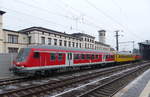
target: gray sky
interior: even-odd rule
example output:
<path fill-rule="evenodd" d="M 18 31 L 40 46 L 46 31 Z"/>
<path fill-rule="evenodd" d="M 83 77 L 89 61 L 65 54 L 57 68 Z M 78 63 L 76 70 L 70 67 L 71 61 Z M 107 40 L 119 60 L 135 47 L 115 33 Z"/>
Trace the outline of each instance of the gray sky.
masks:
<path fill-rule="evenodd" d="M 114 38 L 115 32 L 113 31 L 120 30 L 121 35 L 119 39 L 120 42 L 129 41 L 135 41 L 136 43 L 150 39 L 150 18 L 149 20 L 150 14 L 150 0 L 0 0 L 0 9 L 7 12 L 4 16 L 4 28 L 7 29 L 14 30 L 18 30 L 33 26 L 38 26 L 45 27 L 51 29 L 68 33 L 82 32 L 96 37 L 96 40 L 98 40 L 98 30 L 105 29 L 107 32 L 107 44 L 109 44 L 113 47 L 115 47 L 115 36 Z M 128 43 L 126 44 L 120 44 L 120 49 L 123 50 L 131 50 L 132 48 L 132 43 Z"/>

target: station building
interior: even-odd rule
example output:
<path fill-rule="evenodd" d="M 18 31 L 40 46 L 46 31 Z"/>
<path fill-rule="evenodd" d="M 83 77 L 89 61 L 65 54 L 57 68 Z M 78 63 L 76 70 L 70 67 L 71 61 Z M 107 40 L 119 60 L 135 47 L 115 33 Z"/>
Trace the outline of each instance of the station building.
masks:
<path fill-rule="evenodd" d="M 143 59 L 148 60 L 150 60 L 150 40 L 147 40 L 144 42 L 139 43 L 140 50 L 140 54 L 141 54 Z"/>
<path fill-rule="evenodd" d="M 24 29 L 17 31 L 10 30 L 6 29 L 3 29 L 3 19 L 2 21 L 3 16 L 5 13 L 4 11 L 0 11 L 0 53 L 17 53 L 20 48 L 26 47 L 32 45 L 52 45 L 68 47 L 77 48 L 93 49 L 110 51 L 111 49 L 110 45 L 105 44 L 105 30 L 102 30 L 98 31 L 99 35 L 99 41 L 95 41 L 95 37 L 84 33 L 78 33 L 68 34 L 64 32 L 61 32 L 45 28 L 41 27 L 32 27 Z"/>

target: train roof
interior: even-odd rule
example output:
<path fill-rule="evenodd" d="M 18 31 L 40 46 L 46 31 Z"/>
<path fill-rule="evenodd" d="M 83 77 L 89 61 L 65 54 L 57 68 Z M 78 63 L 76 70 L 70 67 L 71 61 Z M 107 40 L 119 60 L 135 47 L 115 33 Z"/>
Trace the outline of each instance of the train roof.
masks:
<path fill-rule="evenodd" d="M 35 46 L 29 46 L 26 48 L 37 48 L 50 49 L 55 49 L 64 50 L 68 50 L 81 51 L 86 51 L 93 52 L 97 52 L 100 53 L 98 52 L 107 53 L 114 53 L 110 51 L 99 50 L 87 49 L 76 48 L 66 47 L 57 46 L 43 45 L 37 45 Z"/>

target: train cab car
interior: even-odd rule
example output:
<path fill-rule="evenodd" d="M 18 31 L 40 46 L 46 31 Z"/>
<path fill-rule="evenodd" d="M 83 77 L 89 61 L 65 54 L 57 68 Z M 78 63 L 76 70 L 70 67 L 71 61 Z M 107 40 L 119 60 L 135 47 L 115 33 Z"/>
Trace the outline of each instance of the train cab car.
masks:
<path fill-rule="evenodd" d="M 106 63 L 110 63 L 115 61 L 113 53 L 108 51 L 104 51 L 88 49 L 70 48 L 54 46 L 48 46 L 45 45 L 41 46 L 33 46 L 26 48 L 21 48 L 16 59 L 14 62 L 14 64 L 13 71 L 18 73 L 29 73 L 33 74 L 40 71 L 41 72 L 54 69 L 58 69 L 63 68 L 81 66 L 88 66 L 98 64 Z"/>

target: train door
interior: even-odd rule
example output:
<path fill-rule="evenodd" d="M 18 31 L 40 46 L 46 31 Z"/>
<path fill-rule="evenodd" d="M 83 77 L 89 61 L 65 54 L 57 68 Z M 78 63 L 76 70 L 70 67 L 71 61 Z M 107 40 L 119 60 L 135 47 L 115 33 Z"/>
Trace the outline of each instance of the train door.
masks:
<path fill-rule="evenodd" d="M 47 64 L 47 53 L 45 52 L 41 52 L 40 57 L 40 66 L 46 66 Z"/>
<path fill-rule="evenodd" d="M 71 52 L 67 53 L 66 61 L 67 65 L 72 66 L 73 64 L 73 53 L 69 53 Z"/>
<path fill-rule="evenodd" d="M 102 62 L 105 62 L 106 60 L 106 55 L 104 53 L 102 56 Z"/>

